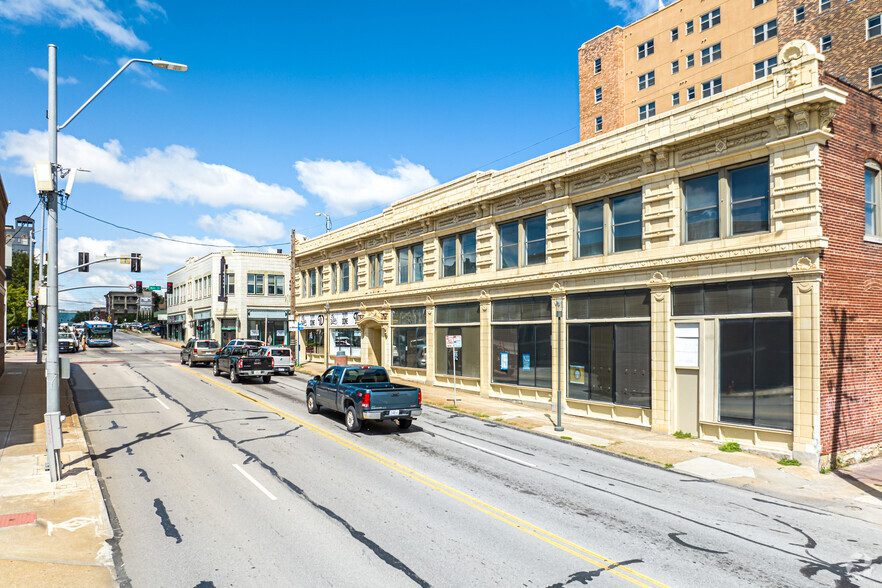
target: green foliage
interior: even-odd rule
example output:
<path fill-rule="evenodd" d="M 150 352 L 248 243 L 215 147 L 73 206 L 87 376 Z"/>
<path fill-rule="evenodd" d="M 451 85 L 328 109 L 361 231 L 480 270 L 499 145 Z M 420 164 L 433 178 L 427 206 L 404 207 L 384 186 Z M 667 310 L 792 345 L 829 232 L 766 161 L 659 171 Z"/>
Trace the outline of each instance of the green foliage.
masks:
<path fill-rule="evenodd" d="M 561 439 L 566 440 L 572 440 L 572 437 L 568 436 L 560 436 Z"/>
<path fill-rule="evenodd" d="M 7 325 L 10 329 L 19 327 L 27 321 L 27 310 L 26 306 L 27 296 L 27 287 L 14 286 L 7 289 Z"/>
<path fill-rule="evenodd" d="M 821 468 L 818 472 L 825 475 L 831 473 L 831 468 Z"/>
<path fill-rule="evenodd" d="M 739 443 L 730 441 L 721 445 L 718 449 L 724 452 L 738 452 L 742 451 Z"/>
<path fill-rule="evenodd" d="M 79 311 L 74 317 L 71 321 L 76 323 L 83 322 L 89 320 L 91 320 L 91 316 L 89 311 Z"/>
<path fill-rule="evenodd" d="M 669 463 L 666 463 L 664 466 L 665 469 L 672 469 L 674 467 L 673 464 Z"/>
<path fill-rule="evenodd" d="M 28 285 L 28 254 L 23 252 L 15 252 L 12 257 L 12 275 L 7 286 L 22 287 L 27 291 Z M 39 267 L 37 263 L 32 263 L 32 277 L 35 282 L 39 277 Z M 44 276 L 46 267 L 44 265 Z"/>
<path fill-rule="evenodd" d="M 783 458 L 777 461 L 778 464 L 784 466 L 802 466 L 801 462 L 795 459 L 791 458 Z"/>
<path fill-rule="evenodd" d="M 680 439 L 689 439 L 693 438 L 692 434 L 690 433 L 684 432 L 680 430 L 678 430 L 672 434 L 674 437 Z"/>

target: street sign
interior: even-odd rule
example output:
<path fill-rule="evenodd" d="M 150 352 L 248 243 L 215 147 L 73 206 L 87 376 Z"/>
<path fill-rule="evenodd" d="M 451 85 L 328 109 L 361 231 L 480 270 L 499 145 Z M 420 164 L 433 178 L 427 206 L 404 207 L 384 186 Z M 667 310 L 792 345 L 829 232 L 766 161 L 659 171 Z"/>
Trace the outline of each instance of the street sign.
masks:
<path fill-rule="evenodd" d="M 155 291 L 160 291 L 162 287 L 158 286 L 150 286 L 149 285 L 148 290 Z"/>
<path fill-rule="evenodd" d="M 34 301 L 31 299 L 30 299 L 26 301 L 26 307 L 31 308 L 35 307 L 34 306 Z"/>
<path fill-rule="evenodd" d="M 446 341 L 446 348 L 462 348 L 462 335 L 449 335 L 445 337 Z"/>
<path fill-rule="evenodd" d="M 135 289 L 135 285 L 133 284 L 129 284 L 128 286 L 130 290 L 134 290 Z"/>

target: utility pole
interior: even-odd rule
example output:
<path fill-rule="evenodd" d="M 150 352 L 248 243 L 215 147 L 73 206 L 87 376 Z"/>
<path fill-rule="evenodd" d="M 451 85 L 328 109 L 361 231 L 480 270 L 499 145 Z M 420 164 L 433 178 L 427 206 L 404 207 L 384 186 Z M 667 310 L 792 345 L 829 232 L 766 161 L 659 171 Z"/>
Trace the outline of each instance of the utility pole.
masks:
<path fill-rule="evenodd" d="M 293 228 L 291 231 L 290 250 L 290 270 L 289 291 L 290 295 L 289 330 L 289 348 L 291 345 L 291 338 L 294 342 L 295 366 L 299 368 L 299 331 L 297 327 L 296 306 L 296 232 Z M 291 326 L 293 320 L 293 330 Z"/>
<path fill-rule="evenodd" d="M 40 224 L 41 240 L 39 270 L 39 277 L 38 282 L 41 288 L 43 287 L 44 277 L 44 265 L 43 261 L 45 257 L 45 238 L 46 212 L 45 201 L 40 194 L 41 206 L 41 226 Z M 42 364 L 42 353 L 43 343 L 45 336 L 43 321 L 44 314 L 44 310 L 43 306 L 38 306 L 38 322 L 37 360 L 37 364 Z"/>
<path fill-rule="evenodd" d="M 29 246 L 28 285 L 28 295 L 27 318 L 27 338 L 26 349 L 29 351 L 34 348 L 34 343 L 31 334 L 31 326 L 30 322 L 32 318 L 33 292 L 33 265 L 34 243 L 34 232 L 32 226 L 28 234 Z"/>

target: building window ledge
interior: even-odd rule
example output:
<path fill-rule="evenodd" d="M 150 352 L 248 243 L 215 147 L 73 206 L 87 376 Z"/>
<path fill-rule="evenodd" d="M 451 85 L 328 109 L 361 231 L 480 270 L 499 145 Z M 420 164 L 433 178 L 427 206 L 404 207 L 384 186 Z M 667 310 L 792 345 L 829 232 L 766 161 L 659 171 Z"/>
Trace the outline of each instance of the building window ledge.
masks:
<path fill-rule="evenodd" d="M 866 242 L 878 244 L 882 244 L 882 236 L 869 235 L 865 235 L 863 240 Z"/>

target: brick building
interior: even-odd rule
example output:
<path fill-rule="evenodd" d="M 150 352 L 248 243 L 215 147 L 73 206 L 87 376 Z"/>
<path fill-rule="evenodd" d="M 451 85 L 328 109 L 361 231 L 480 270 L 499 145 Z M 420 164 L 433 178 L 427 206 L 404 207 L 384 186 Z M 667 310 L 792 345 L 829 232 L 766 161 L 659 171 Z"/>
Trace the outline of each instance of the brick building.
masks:
<path fill-rule="evenodd" d="M 878 454 L 882 448 L 882 299 L 877 295 L 882 264 L 882 146 L 877 128 L 882 102 L 868 92 L 822 73 L 824 58 L 809 42 L 795 41 L 782 46 L 771 74 L 501 171 L 478 172 L 395 203 L 378 215 L 297 245 L 295 288 L 303 360 L 322 362 L 337 354 L 386 367 L 396 376 L 449 387 L 456 373 L 459 388 L 483 395 L 553 408 L 560 394 L 566 413 L 628 423 L 668 434 L 680 430 L 708 440 L 729 441 L 791 456 L 816 466 Z M 444 343 L 448 335 L 460 335 L 464 344 L 457 363 Z"/>
<path fill-rule="evenodd" d="M 701 0 L 676 0 L 663 8 L 625 27 L 616 27 L 586 42 L 579 50 L 580 136 L 582 140 L 683 106 L 770 74 L 782 46 L 791 40 L 807 39 L 822 51 L 826 73 L 844 79 L 854 87 L 882 96 L 882 5 L 876 0 L 724 0 L 711 4 Z"/>

